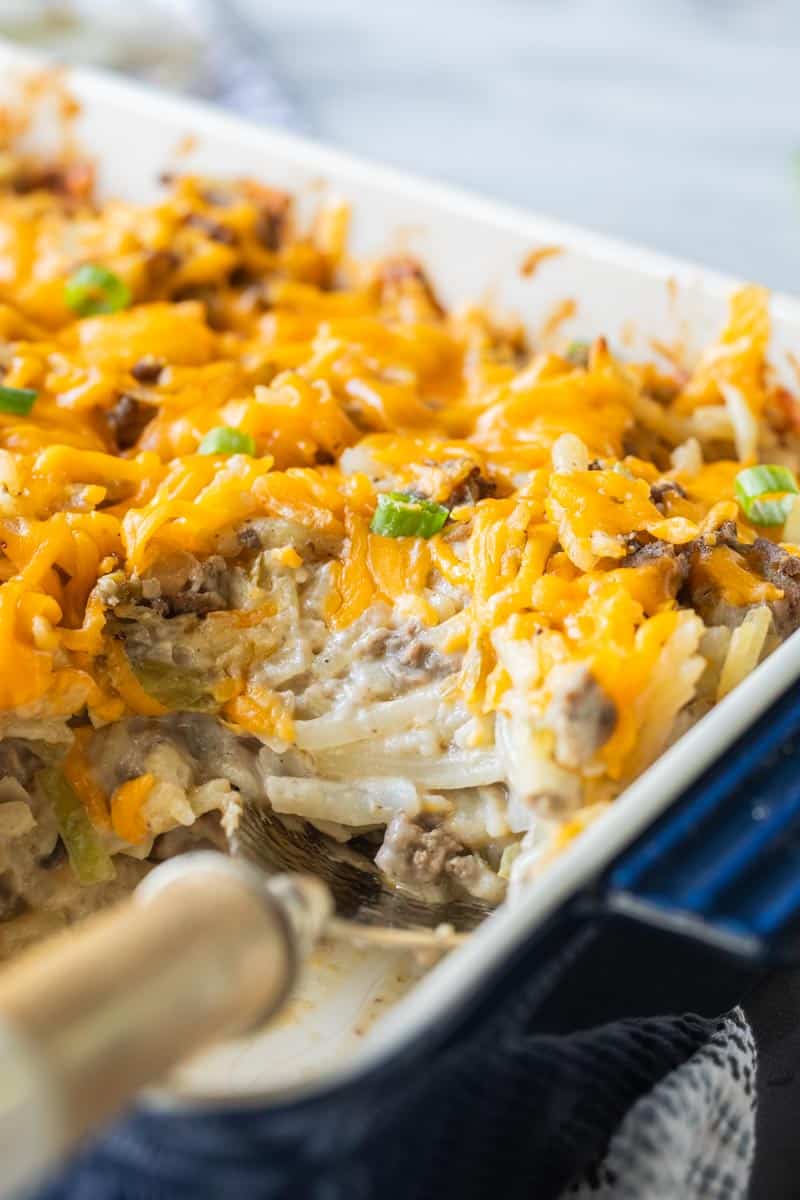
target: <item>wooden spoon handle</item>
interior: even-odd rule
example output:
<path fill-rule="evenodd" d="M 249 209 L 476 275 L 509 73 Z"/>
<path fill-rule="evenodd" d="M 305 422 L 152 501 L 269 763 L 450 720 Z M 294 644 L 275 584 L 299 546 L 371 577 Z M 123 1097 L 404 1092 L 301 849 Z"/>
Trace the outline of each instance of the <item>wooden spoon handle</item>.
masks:
<path fill-rule="evenodd" d="M 0 1161 L 7 1165 L 22 1155 L 19 1104 L 23 1103 L 23 1125 L 42 1119 L 47 1128 L 28 1132 L 39 1139 L 39 1155 L 30 1147 L 37 1168 L 45 1168 L 89 1131 L 118 1112 L 139 1088 L 158 1079 L 172 1066 L 215 1039 L 243 1031 L 273 1016 L 290 991 L 300 958 L 320 933 L 330 911 L 326 890 L 315 879 L 282 876 L 268 884 L 262 874 L 247 864 L 210 853 L 184 856 L 156 869 L 132 898 L 28 952 L 0 975 Z"/>

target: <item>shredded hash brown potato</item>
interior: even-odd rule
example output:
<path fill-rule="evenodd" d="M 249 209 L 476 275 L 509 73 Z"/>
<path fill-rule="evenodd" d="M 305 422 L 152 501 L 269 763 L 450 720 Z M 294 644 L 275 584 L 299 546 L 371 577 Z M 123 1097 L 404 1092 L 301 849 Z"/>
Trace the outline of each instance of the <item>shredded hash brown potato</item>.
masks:
<path fill-rule="evenodd" d="M 494 904 L 525 881 L 608 806 L 619 792 L 800 623 L 800 560 L 777 526 L 753 525 L 736 502 L 735 477 L 756 460 L 795 466 L 800 408 L 768 368 L 768 295 L 756 286 L 733 295 L 727 325 L 694 366 L 632 361 L 600 338 L 550 354 L 476 308 L 446 312 L 421 264 L 408 257 L 357 263 L 346 254 L 347 209 L 329 205 L 311 229 L 299 228 L 289 195 L 250 179 L 173 178 L 154 206 L 96 200 L 87 164 L 45 167 L 4 154 L 0 203 L 0 898 L 6 951 L 126 891 L 152 863 L 202 841 L 224 844 L 245 797 L 370 851 L 388 880 L 436 904 L 466 892 Z"/>

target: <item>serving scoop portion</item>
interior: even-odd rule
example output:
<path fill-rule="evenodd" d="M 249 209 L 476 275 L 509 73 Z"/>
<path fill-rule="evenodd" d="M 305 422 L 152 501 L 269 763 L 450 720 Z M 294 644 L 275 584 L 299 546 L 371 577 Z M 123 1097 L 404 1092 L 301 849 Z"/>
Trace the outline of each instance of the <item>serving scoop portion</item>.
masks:
<path fill-rule="evenodd" d="M 431 906 L 384 882 L 372 860 L 296 819 L 286 822 L 266 807 L 246 802 L 228 856 L 209 850 L 182 855 L 154 868 L 130 898 L 24 953 L 0 974 L 0 1160 L 4 1165 L 0 1197 L 10 1196 L 36 1180 L 90 1132 L 119 1112 L 137 1091 L 213 1041 L 261 1026 L 279 1011 L 292 990 L 302 963 L 323 935 L 438 954 L 456 945 L 489 910 L 470 900 Z"/>

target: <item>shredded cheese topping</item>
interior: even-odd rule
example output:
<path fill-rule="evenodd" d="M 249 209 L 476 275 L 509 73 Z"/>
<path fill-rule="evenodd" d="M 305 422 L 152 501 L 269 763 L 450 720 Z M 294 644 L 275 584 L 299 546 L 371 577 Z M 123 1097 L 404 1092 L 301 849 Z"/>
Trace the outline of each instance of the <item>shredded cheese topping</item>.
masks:
<path fill-rule="evenodd" d="M 695 569 L 733 605 L 766 605 L 782 594 L 729 547 L 713 547 L 714 531 L 733 517 L 745 542 L 756 536 L 734 504 L 734 475 L 796 420 L 795 403 L 767 372 L 769 317 L 764 289 L 748 286 L 732 297 L 729 324 L 692 370 L 626 361 L 597 338 L 585 366 L 529 345 L 518 328 L 494 324 L 477 308 L 445 313 L 419 265 L 407 258 L 355 264 L 345 254 L 346 209 L 328 207 L 310 232 L 298 229 L 288 196 L 251 181 L 211 181 L 184 176 L 152 207 L 93 199 L 82 175 L 80 191 L 8 186 L 0 195 L 0 326 L 4 385 L 38 393 L 30 415 L 0 414 L 0 709 L 28 716 L 68 716 L 86 711 L 96 725 L 129 713 L 160 715 L 170 708 L 145 690 L 107 629 L 101 580 L 115 571 L 137 580 L 174 554 L 237 556 L 236 530 L 257 517 L 281 519 L 324 539 L 331 558 L 325 614 L 332 632 L 345 628 L 380 601 L 430 626 L 440 621 L 434 581 L 459 594 L 461 614 L 447 648 L 465 654 L 456 689 L 477 714 L 512 715 L 511 688 L 533 696 L 554 665 L 574 658 L 586 662 L 621 714 L 601 756 L 612 778 L 630 771 L 652 699 L 654 674 L 666 645 L 678 646 L 688 662 L 702 635 L 702 622 L 677 599 L 666 557 L 626 566 L 632 548 L 657 541 L 678 548 L 706 536 L 710 545 Z M 369 529 L 379 491 L 405 490 L 450 507 L 447 527 L 429 539 L 380 537 Z M 281 698 L 243 676 L 217 690 L 220 713 L 239 728 L 292 740 L 292 715 Z M 93 792 L 77 741 L 68 763 L 69 778 L 95 820 L 135 842 L 149 777 L 130 781 L 107 803 Z M 77 319 L 64 302 L 64 281 L 85 262 L 101 263 L 127 285 L 134 302 L 126 311 Z M 204 435 L 223 425 L 252 436 L 256 456 L 197 454 Z M 287 543 L 271 552 L 275 564 L 302 570 L 303 555 Z M 657 504 L 654 484 L 672 482 Z"/>

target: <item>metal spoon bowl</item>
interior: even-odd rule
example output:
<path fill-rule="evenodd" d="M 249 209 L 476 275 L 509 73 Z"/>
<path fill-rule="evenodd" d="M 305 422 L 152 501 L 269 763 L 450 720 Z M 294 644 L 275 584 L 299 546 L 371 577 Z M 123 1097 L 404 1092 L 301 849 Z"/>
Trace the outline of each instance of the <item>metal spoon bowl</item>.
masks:
<path fill-rule="evenodd" d="M 457 945 L 492 911 L 489 905 L 471 898 L 459 898 L 436 904 L 427 903 L 408 890 L 389 882 L 371 859 L 348 844 L 340 843 L 299 818 L 286 818 L 275 814 L 269 806 L 246 801 L 237 828 L 230 838 L 231 852 L 252 862 L 268 875 L 288 872 L 314 876 L 325 884 L 333 897 L 336 914 L 326 925 L 327 935 L 379 945 L 445 949 Z"/>

